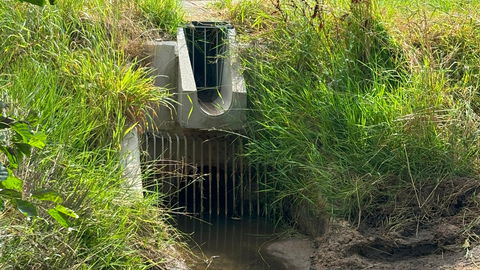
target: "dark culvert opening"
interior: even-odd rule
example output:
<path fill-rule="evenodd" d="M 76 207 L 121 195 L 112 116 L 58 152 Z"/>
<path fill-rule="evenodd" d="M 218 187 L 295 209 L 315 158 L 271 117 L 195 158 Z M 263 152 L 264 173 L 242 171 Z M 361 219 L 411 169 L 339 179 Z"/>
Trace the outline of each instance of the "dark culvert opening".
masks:
<path fill-rule="evenodd" d="M 211 114 L 218 114 L 223 111 L 225 95 L 222 91 L 224 61 L 226 53 L 228 36 L 228 29 L 233 28 L 230 24 L 223 22 L 191 22 L 184 30 L 186 40 L 191 64 L 197 89 L 197 95 L 203 110 Z"/>
<path fill-rule="evenodd" d="M 150 187 L 150 191 L 163 193 L 162 204 L 166 205 L 178 212 L 184 212 L 189 214 L 232 217 L 255 216 L 265 216 L 268 210 L 265 203 L 267 201 L 266 194 L 260 191 L 265 184 L 266 178 L 264 166 L 249 164 L 243 155 L 244 145 L 242 138 L 236 135 L 222 135 L 199 132 L 187 135 L 171 133 L 145 133 L 143 146 L 144 152 L 144 164 L 148 164 L 156 172 L 151 174 L 145 182 L 146 186 Z"/>
<path fill-rule="evenodd" d="M 182 181 L 179 190 L 178 207 L 189 213 L 204 213 L 210 215 L 215 215 L 222 216 L 224 215 L 239 216 L 235 209 L 234 205 L 241 202 L 234 202 L 235 194 L 238 198 L 239 196 L 236 191 L 239 187 L 235 187 L 232 180 L 225 177 L 226 170 L 213 167 L 205 166 L 202 170 L 206 173 L 202 176 L 194 177 L 189 177 L 188 181 Z M 197 168 L 200 170 L 203 168 Z"/>

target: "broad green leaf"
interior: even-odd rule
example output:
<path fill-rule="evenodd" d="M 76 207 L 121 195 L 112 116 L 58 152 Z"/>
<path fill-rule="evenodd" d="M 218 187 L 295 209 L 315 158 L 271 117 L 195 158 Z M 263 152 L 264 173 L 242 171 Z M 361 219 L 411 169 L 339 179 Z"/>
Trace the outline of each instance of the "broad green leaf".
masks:
<path fill-rule="evenodd" d="M 5 167 L 1 162 L 0 164 L 0 182 L 1 182 L 7 179 L 9 174 L 8 170 Z"/>
<path fill-rule="evenodd" d="M 31 203 L 30 202 L 18 199 L 14 202 L 16 202 L 17 209 L 23 214 L 28 217 L 34 217 L 38 215 L 37 212 L 36 207 Z"/>
<path fill-rule="evenodd" d="M 67 228 L 71 226 L 70 225 L 66 217 L 62 213 L 55 209 L 50 209 L 47 211 L 49 215 L 53 218 L 62 226 Z"/>
<path fill-rule="evenodd" d="M 23 181 L 15 176 L 12 171 L 13 170 L 7 169 L 8 171 L 8 177 L 4 181 L 0 181 L 0 182 L 5 189 L 9 189 L 14 190 L 21 192 L 23 191 Z"/>
<path fill-rule="evenodd" d="M 40 6 L 44 6 L 46 3 L 46 1 L 44 0 L 19 0 L 22 2 L 26 2 L 36 5 Z"/>
<path fill-rule="evenodd" d="M 9 189 L 7 189 L 2 186 L 0 186 L 0 196 L 5 198 L 14 199 L 18 199 L 22 197 L 22 194 L 19 192 L 15 190 Z"/>
<path fill-rule="evenodd" d="M 79 218 L 79 216 L 72 210 L 60 204 L 55 207 L 56 210 L 68 216 L 75 218 Z"/>
<path fill-rule="evenodd" d="M 33 198 L 45 201 L 49 201 L 60 204 L 61 203 L 63 202 L 63 198 L 60 195 L 60 194 L 54 191 L 50 190 L 39 190 L 33 192 L 32 195 Z"/>
<path fill-rule="evenodd" d="M 40 132 L 39 133 L 35 133 L 33 132 L 28 124 L 24 122 L 17 122 L 12 125 L 11 124 L 11 128 L 19 137 L 20 135 L 20 139 L 17 138 L 17 143 L 22 143 L 27 144 L 40 149 L 44 148 L 46 139 L 46 135 Z"/>
<path fill-rule="evenodd" d="M 46 135 L 40 132 L 33 135 L 28 142 L 28 144 L 32 146 L 37 148 L 42 149 L 45 147 Z"/>
<path fill-rule="evenodd" d="M 27 123 L 23 122 L 17 122 L 11 125 L 11 129 L 17 133 L 21 138 L 23 143 L 28 143 L 30 139 L 33 135 L 33 133 L 30 127 Z"/>

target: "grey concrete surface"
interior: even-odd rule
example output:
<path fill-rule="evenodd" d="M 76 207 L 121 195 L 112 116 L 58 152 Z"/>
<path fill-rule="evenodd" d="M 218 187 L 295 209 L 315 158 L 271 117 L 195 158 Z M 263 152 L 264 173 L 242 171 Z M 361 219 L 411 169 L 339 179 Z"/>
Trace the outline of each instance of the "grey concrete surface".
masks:
<path fill-rule="evenodd" d="M 123 169 L 123 175 L 126 180 L 125 183 L 125 188 L 130 191 L 130 195 L 134 198 L 139 198 L 143 197 L 143 189 L 141 172 L 140 161 L 140 149 L 137 128 L 133 127 L 125 136 L 121 142 L 120 157 L 120 162 Z"/>
<path fill-rule="evenodd" d="M 235 59 L 235 29 L 228 29 L 228 35 L 227 56 L 224 60 L 221 90 L 223 98 L 214 104 L 205 105 L 201 103 L 198 97 L 192 67 L 190 63 L 186 41 L 183 29 L 179 29 L 177 34 L 178 52 L 179 63 L 177 88 L 178 92 L 178 121 L 183 128 L 206 129 L 224 129 L 235 130 L 242 129 L 246 118 L 246 112 L 247 94 L 243 77 L 240 72 L 238 63 Z"/>
<path fill-rule="evenodd" d="M 174 100 L 174 108 L 168 108 L 162 105 L 158 106 L 151 116 L 152 120 L 149 126 L 162 130 L 171 130 L 177 128 L 200 129 L 215 129 L 238 130 L 242 129 L 246 119 L 247 94 L 244 81 L 236 55 L 236 45 L 235 38 L 236 34 L 234 29 L 228 29 L 227 55 L 223 62 L 223 69 L 221 91 L 221 97 L 210 103 L 201 102 L 198 97 L 198 92 L 191 63 L 183 28 L 179 28 L 177 35 L 177 41 L 150 41 L 146 46 L 147 53 L 151 55 L 150 60 L 150 65 L 156 78 L 155 84 L 160 87 L 170 89 Z"/>

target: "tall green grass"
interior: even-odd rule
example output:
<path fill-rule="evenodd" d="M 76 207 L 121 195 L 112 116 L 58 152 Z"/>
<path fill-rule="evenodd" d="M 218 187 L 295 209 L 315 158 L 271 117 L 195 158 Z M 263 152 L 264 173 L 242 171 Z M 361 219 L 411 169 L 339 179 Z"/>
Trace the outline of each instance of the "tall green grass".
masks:
<path fill-rule="evenodd" d="M 34 153 L 32 158 L 25 161 L 19 174 L 32 186 L 56 190 L 63 194 L 67 205 L 79 213 L 81 217 L 71 230 L 60 227 L 47 217 L 42 217 L 31 223 L 9 210 L 1 214 L 0 225 L 0 269 L 150 269 L 154 267 L 163 267 L 166 260 L 171 257 L 170 246 L 175 243 L 175 232 L 164 223 L 169 218 L 166 212 L 153 206 L 153 198 L 133 200 L 125 187 L 119 160 L 120 141 L 127 127 L 142 122 L 151 103 L 165 102 L 166 92 L 154 86 L 148 70 L 138 65 L 138 56 L 130 53 L 133 40 L 149 38 L 144 34 L 152 25 L 148 14 L 144 14 L 140 6 L 133 2 L 92 0 L 75 1 L 65 0 L 43 8 L 13 1 L 0 1 L 0 91 L 9 98 L 11 110 L 18 114 L 37 116 L 38 127 L 48 135 L 48 144 L 44 151 Z M 170 10 L 170 5 L 159 5 L 156 12 L 170 12 L 170 16 L 156 20 L 158 31 L 168 31 L 183 19 L 179 9 Z"/>
<path fill-rule="evenodd" d="M 136 2 L 148 20 L 162 29 L 171 35 L 175 34 L 178 27 L 183 21 L 184 12 L 181 5 L 180 1 L 176 0 L 137 0 Z"/>
<path fill-rule="evenodd" d="M 480 51 L 476 45 L 480 39 L 477 31 L 471 32 L 479 20 L 471 11 L 470 16 L 475 19 L 456 21 L 463 23 L 458 27 L 437 24 L 422 32 L 414 26 L 413 17 L 407 31 L 403 20 L 393 25 L 386 12 L 381 14 L 388 2 L 362 1 L 332 1 L 315 13 L 314 2 L 290 0 L 263 9 L 270 27 L 255 34 L 250 46 L 241 52 L 249 91 L 251 110 L 250 114 L 248 154 L 252 162 L 269 166 L 268 182 L 263 191 L 268 193 L 275 210 L 283 212 L 292 205 L 305 205 L 305 201 L 314 209 L 360 222 L 367 221 L 379 223 L 395 220 L 406 221 L 435 215 L 431 205 L 448 205 L 449 194 L 434 193 L 443 182 L 464 177 L 476 178 L 478 174 L 479 140 L 479 125 L 478 104 Z M 239 25 L 253 31 L 259 10 L 251 13 L 252 19 Z M 237 7 L 242 3 L 230 7 L 232 21 L 239 20 L 235 10 L 249 10 Z M 415 18 L 419 24 L 424 18 L 420 15 Z M 448 10 L 439 10 L 440 15 Z"/>

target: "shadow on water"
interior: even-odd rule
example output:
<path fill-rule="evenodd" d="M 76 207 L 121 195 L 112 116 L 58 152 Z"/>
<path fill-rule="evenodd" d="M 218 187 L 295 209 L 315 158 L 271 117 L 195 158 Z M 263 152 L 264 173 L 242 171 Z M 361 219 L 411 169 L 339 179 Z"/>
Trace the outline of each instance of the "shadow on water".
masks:
<path fill-rule="evenodd" d="M 190 237 L 190 244 L 194 252 L 204 260 L 191 267 L 195 270 L 260 270 L 277 269 L 268 264 L 262 255 L 262 250 L 268 243 L 276 238 L 275 229 L 275 225 L 267 219 L 263 218 L 253 218 L 236 219 L 221 217 L 205 217 L 202 219 L 189 217 L 184 215 L 176 216 L 177 228 L 179 229 Z"/>

